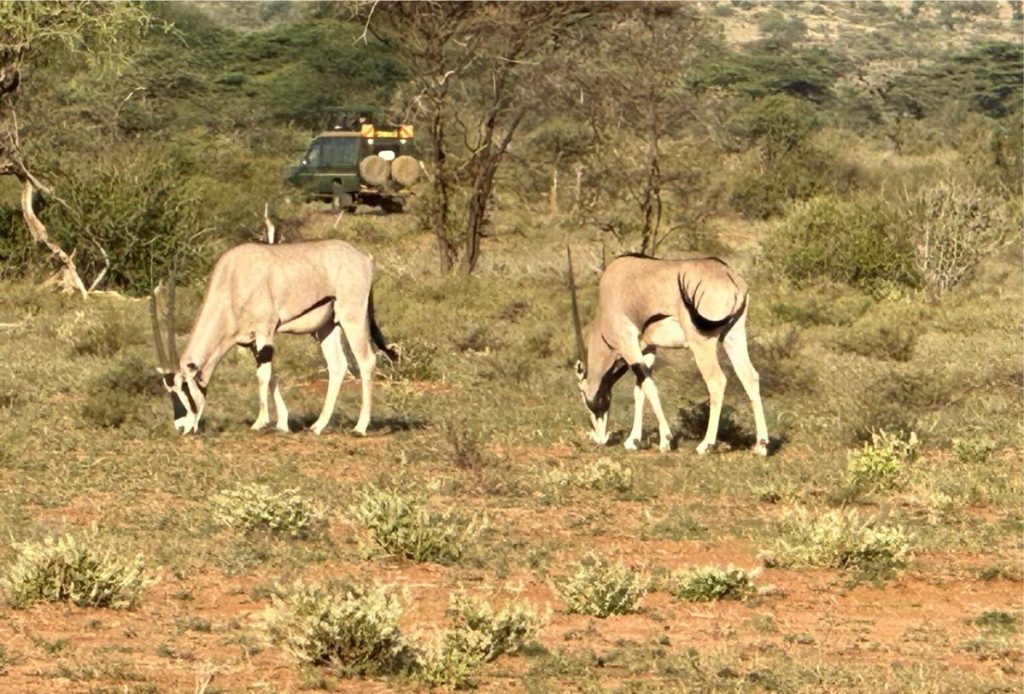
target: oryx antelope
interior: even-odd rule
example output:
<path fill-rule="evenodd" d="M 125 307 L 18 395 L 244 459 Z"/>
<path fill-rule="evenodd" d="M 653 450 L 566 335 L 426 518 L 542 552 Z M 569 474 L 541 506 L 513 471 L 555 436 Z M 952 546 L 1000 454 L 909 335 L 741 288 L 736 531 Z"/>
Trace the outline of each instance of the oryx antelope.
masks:
<path fill-rule="evenodd" d="M 362 404 L 354 431 L 365 434 L 371 415 L 372 377 L 376 359 L 370 340 L 394 361 L 398 354 L 386 341 L 374 319 L 372 292 L 373 271 L 372 258 L 339 239 L 278 245 L 246 243 L 226 251 L 214 266 L 197 320 L 183 354 L 178 359 L 174 343 L 173 310 L 173 283 L 168 287 L 166 351 L 162 343 L 155 299 L 151 305 L 153 324 L 165 387 L 171 396 L 175 429 L 182 433 L 196 432 L 205 407 L 207 387 L 219 362 L 234 345 L 248 346 L 254 355 L 259 386 L 259 411 L 252 428 L 261 429 L 270 423 L 268 395 L 274 397 L 277 429 L 288 432 L 288 412 L 271 369 L 276 333 L 312 334 L 319 342 L 330 374 L 325 402 L 312 430 L 319 435 L 330 422 L 348 362 L 346 342 L 362 384 Z"/>
<path fill-rule="evenodd" d="M 722 343 L 753 406 L 757 439 L 754 451 L 766 456 L 768 436 L 759 389 L 759 377 L 748 356 L 745 322 L 749 301 L 746 283 L 722 261 L 716 258 L 662 260 L 640 255 L 625 255 L 612 260 L 600 277 L 597 313 L 585 344 L 581 330 L 570 254 L 568 259 L 574 323 L 579 357 L 576 367 L 579 386 L 593 425 L 591 439 L 600 444 L 608 443 L 607 420 L 613 385 L 630 369 L 635 377 L 633 426 L 623 445 L 633 451 L 641 440 L 644 402 L 649 401 L 659 424 L 659 450 L 669 451 L 672 434 L 651 375 L 657 349 L 687 347 L 692 351 L 701 374 L 708 387 L 710 411 L 706 434 L 696 449 L 702 455 L 715 445 L 726 380 L 718 359 L 718 344 Z"/>

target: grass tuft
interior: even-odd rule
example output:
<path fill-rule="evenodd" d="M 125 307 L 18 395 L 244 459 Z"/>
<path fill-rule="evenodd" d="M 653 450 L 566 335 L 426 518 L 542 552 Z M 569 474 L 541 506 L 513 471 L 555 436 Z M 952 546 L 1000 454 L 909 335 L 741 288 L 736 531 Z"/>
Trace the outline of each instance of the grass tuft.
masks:
<path fill-rule="evenodd" d="M 486 526 L 486 520 L 477 518 L 469 519 L 454 511 L 448 510 L 441 513 L 432 513 L 425 509 L 421 500 L 392 489 L 388 490 L 370 486 L 362 491 L 350 509 L 351 516 L 368 530 L 372 545 L 392 555 L 417 562 L 455 563 L 463 556 L 464 550 Z"/>
<path fill-rule="evenodd" d="M 80 606 L 129 609 L 135 606 L 149 582 L 143 576 L 144 563 L 141 556 L 127 557 L 108 547 L 101 547 L 95 531 L 83 537 L 68 534 L 57 537 L 48 536 L 39 542 L 21 544 L 15 560 L 0 583 L 10 604 L 19 608 L 40 602 L 68 602 Z"/>
<path fill-rule="evenodd" d="M 623 564 L 621 560 L 614 564 L 591 553 L 578 564 L 574 573 L 556 584 L 557 591 L 564 603 L 568 612 L 595 616 L 601 618 L 616 614 L 624 614 L 635 612 L 639 601 L 650 590 L 650 578 L 645 572 L 636 570 Z"/>
<path fill-rule="evenodd" d="M 297 539 L 305 539 L 322 531 L 326 523 L 326 512 L 322 505 L 301 495 L 298 489 L 286 489 L 277 493 L 267 485 L 257 484 L 247 484 L 223 491 L 212 498 L 214 520 L 219 524 L 244 531 L 263 530 Z"/>
<path fill-rule="evenodd" d="M 760 571 L 756 569 L 749 573 L 730 564 L 727 568 L 707 566 L 684 570 L 672 574 L 667 581 L 668 591 L 679 600 L 698 602 L 706 602 L 720 600 L 743 600 L 756 594 L 755 578 Z"/>
<path fill-rule="evenodd" d="M 274 597 L 268 616 L 268 630 L 272 641 L 281 645 L 302 662 L 315 665 L 332 665 L 347 674 L 365 675 L 399 671 L 405 665 L 409 647 L 399 627 L 402 610 L 397 598 L 380 585 L 326 588 L 298 583 L 284 599 Z"/>
<path fill-rule="evenodd" d="M 765 556 L 765 563 L 770 566 L 805 567 L 818 567 L 859 571 L 866 574 L 883 575 L 895 569 L 904 567 L 911 550 L 911 539 L 903 528 L 862 520 L 855 510 L 831 511 L 812 518 L 805 509 L 799 509 L 783 519 L 783 531 L 772 551 Z"/>

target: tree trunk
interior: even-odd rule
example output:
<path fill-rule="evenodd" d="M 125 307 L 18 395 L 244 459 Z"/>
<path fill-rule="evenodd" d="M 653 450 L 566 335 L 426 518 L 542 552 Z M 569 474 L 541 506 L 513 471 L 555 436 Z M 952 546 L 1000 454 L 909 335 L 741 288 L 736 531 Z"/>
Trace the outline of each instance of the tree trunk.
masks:
<path fill-rule="evenodd" d="M 23 216 L 29 231 L 34 240 L 46 246 L 63 267 L 46 283 L 57 283 L 65 293 L 79 292 L 86 299 L 88 295 L 86 288 L 78 273 L 74 260 L 49 238 L 45 225 L 39 219 L 34 212 L 33 201 L 34 194 L 36 189 L 29 175 L 23 172 L 17 175 L 22 184 L 21 204 Z"/>

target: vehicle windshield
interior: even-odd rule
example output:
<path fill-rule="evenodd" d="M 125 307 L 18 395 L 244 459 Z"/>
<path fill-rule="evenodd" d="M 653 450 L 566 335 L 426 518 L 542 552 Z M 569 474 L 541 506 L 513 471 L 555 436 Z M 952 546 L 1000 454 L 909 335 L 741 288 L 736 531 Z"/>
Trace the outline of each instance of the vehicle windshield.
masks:
<path fill-rule="evenodd" d="M 323 167 L 351 166 L 358 162 L 359 138 L 325 138 L 312 148 L 309 155 L 312 155 L 314 150 L 320 149 L 316 157 L 308 156 L 309 163 Z"/>

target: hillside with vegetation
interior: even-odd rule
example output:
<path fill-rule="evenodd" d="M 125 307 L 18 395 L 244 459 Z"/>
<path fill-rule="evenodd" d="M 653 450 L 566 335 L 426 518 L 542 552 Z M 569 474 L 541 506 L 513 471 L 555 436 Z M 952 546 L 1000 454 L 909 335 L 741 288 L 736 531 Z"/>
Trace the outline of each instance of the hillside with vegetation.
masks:
<path fill-rule="evenodd" d="M 0 3 L 0 534 L 0 691 L 410 690 L 475 687 L 483 691 L 1016 691 L 1022 674 L 1024 327 L 1022 240 L 1024 13 L 1021 2 L 735 2 L 696 3 Z M 323 401 L 328 373 L 314 341 L 283 336 L 273 366 L 292 414 L 291 433 L 252 430 L 258 393 L 250 351 L 233 350 L 217 371 L 199 436 L 176 437 L 157 367 L 147 298 L 154 290 L 163 305 L 175 277 L 178 346 L 185 346 L 217 255 L 244 241 L 263 241 L 265 208 L 285 243 L 339 237 L 374 256 L 376 318 L 403 355 L 396 364 L 379 357 L 373 420 L 366 438 L 352 435 L 360 389 L 347 379 L 334 422 L 320 438 L 307 431 Z M 593 317 L 600 271 L 619 253 L 720 256 L 751 286 L 747 330 L 772 435 L 767 459 L 752 455 L 754 421 L 731 367 L 717 450 L 695 454 L 708 417 L 708 392 L 688 350 L 660 350 L 654 375 L 676 439 L 664 455 L 649 414 L 639 452 L 623 450 L 633 402 L 629 378 L 614 393 L 609 447 L 592 444 L 572 369 L 577 357 L 566 278 L 566 245 L 572 249 L 583 320 Z M 375 106 L 414 128 L 424 171 L 399 215 L 364 206 L 341 214 L 283 183 L 333 106 Z"/>

